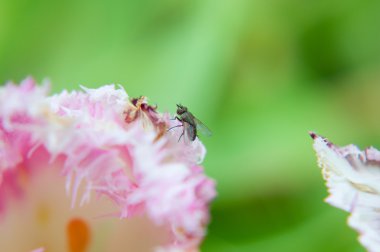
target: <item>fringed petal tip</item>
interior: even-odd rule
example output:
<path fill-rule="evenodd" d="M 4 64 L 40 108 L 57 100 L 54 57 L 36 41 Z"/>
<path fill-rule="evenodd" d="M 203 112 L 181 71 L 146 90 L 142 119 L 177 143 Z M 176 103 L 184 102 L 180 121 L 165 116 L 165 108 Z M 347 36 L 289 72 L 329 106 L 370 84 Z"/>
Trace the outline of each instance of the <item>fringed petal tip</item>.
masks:
<path fill-rule="evenodd" d="M 317 154 L 318 159 L 318 163 L 322 170 L 323 175 L 326 181 L 326 185 L 330 194 L 326 200 L 330 204 L 351 213 L 348 224 L 360 233 L 359 241 L 370 251 L 379 251 L 380 245 L 380 240 L 376 237 L 380 237 L 380 226 L 376 224 L 380 221 L 380 192 L 380 153 L 377 149 L 370 147 L 362 151 L 356 145 L 350 145 L 343 147 L 338 147 L 319 135 L 312 133 L 311 135 L 314 140 L 314 148 Z"/>

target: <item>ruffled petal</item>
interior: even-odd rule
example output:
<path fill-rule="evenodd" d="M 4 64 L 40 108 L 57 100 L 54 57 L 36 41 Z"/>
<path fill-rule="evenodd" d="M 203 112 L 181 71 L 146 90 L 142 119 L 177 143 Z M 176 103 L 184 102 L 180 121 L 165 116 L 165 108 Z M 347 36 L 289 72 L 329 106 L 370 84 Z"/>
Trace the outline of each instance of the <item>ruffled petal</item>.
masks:
<path fill-rule="evenodd" d="M 48 86 L 37 86 L 31 78 L 19 85 L 9 84 L 0 89 L 0 179 L 6 169 L 15 169 L 32 155 L 34 151 L 40 147 L 47 151 L 51 163 L 58 159 L 62 160 L 61 174 L 66 177 L 66 190 L 71 196 L 72 207 L 90 202 L 93 191 L 100 197 L 106 197 L 112 200 L 119 209 L 119 218 L 130 218 L 137 215 L 146 215 L 156 224 L 170 227 L 172 238 L 171 243 L 164 246 L 165 249 L 197 249 L 205 234 L 205 229 L 209 220 L 209 203 L 215 196 L 215 182 L 204 174 L 203 168 L 199 164 L 203 161 L 206 151 L 202 143 L 197 139 L 193 142 L 178 142 L 179 130 L 166 132 L 171 123 L 169 114 L 160 114 L 155 107 L 148 105 L 146 97 L 130 101 L 124 89 L 109 85 L 94 89 L 82 87 L 83 91 L 64 92 L 51 96 L 47 96 Z M 0 197 L 0 205 L 6 205 L 5 198 Z"/>
<path fill-rule="evenodd" d="M 330 194 L 326 200 L 330 204 L 351 213 L 348 224 L 360 233 L 360 242 L 370 251 L 380 251 L 380 174 L 380 152 L 372 147 L 366 149 L 362 151 L 357 147 L 353 145 L 349 145 L 344 147 L 337 147 L 326 139 L 311 132 L 311 135 L 314 140 L 314 148 L 317 154 L 318 159 L 318 163 L 321 168 Z"/>

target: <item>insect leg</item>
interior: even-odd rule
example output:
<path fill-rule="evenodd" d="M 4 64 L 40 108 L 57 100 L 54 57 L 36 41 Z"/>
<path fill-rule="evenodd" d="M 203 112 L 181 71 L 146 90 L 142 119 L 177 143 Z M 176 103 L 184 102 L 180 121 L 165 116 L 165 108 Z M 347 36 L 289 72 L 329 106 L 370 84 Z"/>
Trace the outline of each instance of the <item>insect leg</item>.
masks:
<path fill-rule="evenodd" d="M 169 128 L 167 131 L 169 131 L 174 128 L 183 126 L 182 123 L 181 125 L 177 125 Z"/>
<path fill-rule="evenodd" d="M 182 122 L 182 119 L 177 116 L 176 117 L 169 119 L 172 120 L 177 120 Z"/>
<path fill-rule="evenodd" d="M 178 143 L 184 134 L 184 129 L 178 140 Z"/>

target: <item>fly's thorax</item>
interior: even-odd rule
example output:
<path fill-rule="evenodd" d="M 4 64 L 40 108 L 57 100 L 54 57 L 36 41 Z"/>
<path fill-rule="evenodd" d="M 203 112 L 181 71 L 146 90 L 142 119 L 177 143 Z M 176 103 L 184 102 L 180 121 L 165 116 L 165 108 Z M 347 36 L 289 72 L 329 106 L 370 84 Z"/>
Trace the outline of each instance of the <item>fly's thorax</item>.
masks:
<path fill-rule="evenodd" d="M 190 112 L 186 112 L 180 115 L 180 116 L 182 120 L 183 121 L 193 126 L 194 127 L 196 127 L 196 123 L 195 122 L 194 117 Z"/>

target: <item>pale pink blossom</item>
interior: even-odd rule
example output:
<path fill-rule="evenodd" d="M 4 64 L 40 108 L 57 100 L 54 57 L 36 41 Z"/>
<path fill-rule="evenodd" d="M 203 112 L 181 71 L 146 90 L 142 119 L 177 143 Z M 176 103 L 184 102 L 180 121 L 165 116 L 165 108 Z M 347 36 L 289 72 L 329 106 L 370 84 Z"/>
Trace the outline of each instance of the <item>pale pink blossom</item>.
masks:
<path fill-rule="evenodd" d="M 325 202 L 351 213 L 348 224 L 360 233 L 359 241 L 370 251 L 380 251 L 380 157 L 380 153 L 377 149 L 370 147 L 362 151 L 354 145 L 350 145 L 343 147 L 337 147 L 326 139 L 311 132 L 311 135 L 314 140 L 314 148 L 317 154 L 319 166 L 322 168 L 322 173 L 329 191 L 329 195 Z"/>
<path fill-rule="evenodd" d="M 215 196 L 215 182 L 206 176 L 200 165 L 207 151 L 199 140 L 177 142 L 182 130 L 180 128 L 167 132 L 168 128 L 178 122 L 170 121 L 170 114 L 159 114 L 155 107 L 149 105 L 145 97 L 130 100 L 123 88 L 107 85 L 94 90 L 82 87 L 82 91 L 64 92 L 48 97 L 49 85 L 37 86 L 31 78 L 18 85 L 10 83 L 0 89 L 0 188 L 0 251 L 30 251 L 41 246 L 50 251 L 78 251 L 90 247 L 92 251 L 197 251 L 204 236 L 209 219 L 209 203 Z"/>

